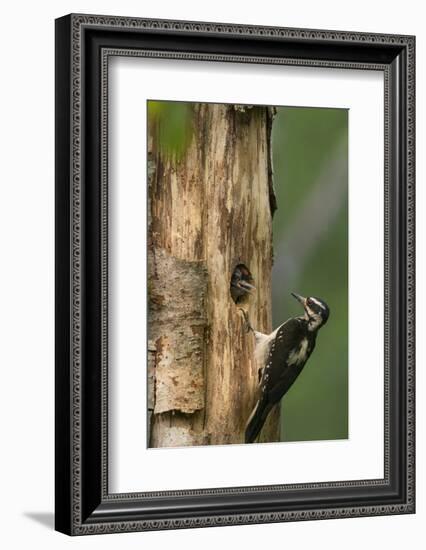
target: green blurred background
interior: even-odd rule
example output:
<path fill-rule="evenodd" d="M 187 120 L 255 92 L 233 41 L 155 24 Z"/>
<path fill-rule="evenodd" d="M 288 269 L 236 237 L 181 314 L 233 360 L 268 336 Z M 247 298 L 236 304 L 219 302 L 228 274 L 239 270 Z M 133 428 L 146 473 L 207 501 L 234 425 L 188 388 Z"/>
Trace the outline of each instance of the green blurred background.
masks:
<path fill-rule="evenodd" d="M 273 138 L 274 185 L 278 206 L 273 222 L 274 256 L 273 281 L 273 323 L 275 328 L 289 317 L 301 314 L 301 306 L 290 296 L 291 291 L 324 299 L 330 308 L 330 319 L 318 334 L 316 349 L 296 382 L 282 401 L 282 441 L 343 439 L 348 437 L 348 136 L 348 110 L 337 109 L 280 107 L 274 120 Z"/>
<path fill-rule="evenodd" d="M 297 381 L 282 400 L 281 440 L 296 441 L 344 439 L 348 437 L 348 111 L 343 109 L 279 107 L 273 125 L 272 142 L 273 150 L 274 184 L 278 207 L 273 220 L 274 260 L 272 288 L 273 296 L 273 324 L 275 328 L 291 316 L 302 315 L 302 308 L 289 292 L 320 297 L 326 301 L 331 311 L 328 323 L 319 333 L 315 351 Z M 193 103 L 149 101 L 148 106 L 148 123 L 152 124 L 159 119 L 158 136 L 163 152 L 178 159 L 184 154 L 192 136 L 192 123 Z"/>

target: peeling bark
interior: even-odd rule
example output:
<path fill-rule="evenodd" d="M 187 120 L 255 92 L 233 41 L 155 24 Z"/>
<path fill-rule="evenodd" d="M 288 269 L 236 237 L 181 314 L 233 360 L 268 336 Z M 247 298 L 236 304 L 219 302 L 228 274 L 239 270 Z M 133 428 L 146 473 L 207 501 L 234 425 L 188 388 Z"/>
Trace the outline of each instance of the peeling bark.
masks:
<path fill-rule="evenodd" d="M 241 306 L 249 312 L 251 324 L 261 332 L 271 332 L 272 215 L 275 208 L 270 155 L 271 112 L 268 108 L 251 106 L 243 109 L 219 104 L 196 104 L 194 108 L 194 131 L 191 145 L 179 161 L 163 155 L 155 139 L 155 131 L 150 131 L 148 148 L 149 200 L 149 235 L 148 280 L 149 294 L 148 407 L 152 410 L 150 445 L 155 447 L 237 443 L 243 443 L 245 424 L 255 402 L 258 384 L 258 369 L 254 357 L 254 336 L 245 332 Z M 245 264 L 254 276 L 256 292 L 242 304 L 234 304 L 229 289 L 232 271 L 239 262 Z M 279 441 L 279 412 L 277 407 L 266 423 L 261 435 L 263 441 Z"/>
<path fill-rule="evenodd" d="M 202 262 L 193 262 L 178 259 L 169 255 L 161 248 L 149 252 L 148 259 L 150 288 L 149 297 L 149 337 L 155 346 L 154 371 L 154 403 L 153 410 L 154 414 L 177 410 L 186 413 L 193 413 L 204 408 L 204 374 L 203 370 L 206 317 L 205 300 L 207 285 L 207 272 Z"/>

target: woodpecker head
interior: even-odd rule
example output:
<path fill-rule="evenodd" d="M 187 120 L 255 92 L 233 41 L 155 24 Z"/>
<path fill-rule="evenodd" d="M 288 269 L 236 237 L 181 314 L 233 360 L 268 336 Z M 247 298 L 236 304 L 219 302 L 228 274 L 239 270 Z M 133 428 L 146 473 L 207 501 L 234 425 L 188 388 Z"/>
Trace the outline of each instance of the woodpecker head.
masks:
<path fill-rule="evenodd" d="M 296 298 L 302 305 L 304 309 L 305 313 L 304 317 L 308 324 L 308 330 L 312 331 L 316 331 L 327 322 L 329 315 L 329 308 L 326 303 L 322 300 L 318 298 L 312 297 L 308 297 L 306 298 L 292 292 L 292 296 Z"/>
<path fill-rule="evenodd" d="M 231 295 L 234 301 L 234 302 L 238 302 L 240 298 L 252 293 L 255 289 L 252 276 L 250 272 L 245 265 L 239 264 L 235 268 L 231 278 L 230 289 Z"/>

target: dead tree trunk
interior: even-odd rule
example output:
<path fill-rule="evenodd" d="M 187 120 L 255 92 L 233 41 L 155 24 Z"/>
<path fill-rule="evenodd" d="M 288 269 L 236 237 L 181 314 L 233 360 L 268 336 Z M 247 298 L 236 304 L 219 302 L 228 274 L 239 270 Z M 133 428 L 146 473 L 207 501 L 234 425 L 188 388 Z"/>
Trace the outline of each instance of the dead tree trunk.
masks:
<path fill-rule="evenodd" d="M 150 447 L 159 447 L 236 443 L 243 443 L 245 425 L 256 400 L 258 381 L 258 369 L 254 357 L 254 335 L 244 331 L 244 321 L 240 306 L 247 310 L 253 327 L 262 332 L 271 332 L 272 215 L 275 207 L 270 156 L 270 134 L 272 115 L 268 108 L 197 103 L 194 107 L 192 141 L 184 156 L 178 161 L 162 153 L 154 129 L 149 136 L 149 253 L 148 260 L 149 326 L 148 373 L 149 379 Z M 247 266 L 253 275 L 256 292 L 241 304 L 235 304 L 230 294 L 230 280 L 234 267 L 241 263 Z M 271 414 L 261 434 L 261 441 L 279 441 L 279 411 L 277 407 Z"/>

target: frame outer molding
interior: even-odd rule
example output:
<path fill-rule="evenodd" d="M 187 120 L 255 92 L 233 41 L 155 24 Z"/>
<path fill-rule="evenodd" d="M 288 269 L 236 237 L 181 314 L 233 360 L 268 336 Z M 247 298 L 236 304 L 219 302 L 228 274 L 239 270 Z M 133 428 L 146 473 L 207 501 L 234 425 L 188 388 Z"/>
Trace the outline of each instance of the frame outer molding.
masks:
<path fill-rule="evenodd" d="M 56 21 L 56 57 L 57 86 L 61 79 L 69 79 L 69 89 L 57 90 L 56 97 L 57 110 L 56 197 L 57 265 L 56 278 L 57 308 L 56 313 L 57 319 L 56 386 L 56 436 L 57 472 L 56 487 L 57 495 L 56 528 L 65 533 L 76 535 L 257 523 L 411 513 L 415 512 L 414 493 L 415 462 L 414 457 L 415 374 L 414 369 L 414 298 L 414 241 L 415 103 L 415 38 L 411 36 L 256 26 L 72 14 Z M 342 45 L 396 45 L 405 51 L 407 71 L 405 77 L 406 87 L 398 93 L 406 93 L 407 119 L 406 143 L 401 144 L 406 153 L 406 190 L 401 190 L 407 201 L 402 231 L 406 238 L 403 262 L 406 266 L 406 351 L 406 449 L 406 503 L 374 506 L 348 506 L 305 510 L 242 514 L 236 513 L 175 519 L 120 521 L 106 521 L 94 514 L 92 520 L 83 517 L 82 502 L 82 433 L 81 418 L 82 364 L 82 328 L 83 304 L 82 283 L 84 262 L 83 237 L 83 225 L 82 166 L 84 162 L 82 86 L 82 68 L 83 30 L 88 28 L 159 31 L 199 34 L 204 33 L 216 36 L 284 39 Z M 285 486 L 291 489 L 302 489 L 310 487 L 341 487 L 365 484 L 371 486 L 371 480 L 363 482 L 343 482 Z M 68 186 L 63 167 L 68 162 L 63 157 L 68 144 L 72 155 L 69 164 L 69 198 L 61 198 Z M 281 62 L 304 65 L 337 66 L 331 61 L 286 60 Z M 67 404 L 61 400 L 69 378 L 70 399 L 68 416 L 63 412 Z M 104 495 L 105 499 L 121 501 L 132 498 L 133 494 Z M 61 431 L 66 429 L 69 420 L 69 447 L 63 445 Z M 68 99 L 70 108 L 70 120 L 68 126 L 62 115 Z M 70 306 L 70 314 L 68 324 L 63 318 L 67 296 Z M 389 96 L 385 85 L 385 110 L 395 98 Z M 339 64 L 348 68 L 362 68 L 362 63 L 345 63 Z M 68 233 L 70 248 L 62 247 L 62 236 Z M 106 315 L 106 289 L 102 283 L 103 309 Z M 103 379 L 103 395 L 107 396 L 107 383 Z M 255 58 L 247 59 L 238 55 L 240 61 L 253 62 Z M 388 163 L 385 163 L 385 179 L 389 178 Z M 385 283 L 385 303 L 389 296 L 389 289 Z M 66 286 L 67 272 L 71 274 L 68 290 Z M 389 262 L 389 254 L 385 252 L 385 269 Z M 105 471 L 102 483 L 105 490 L 107 480 Z M 233 488 L 232 491 L 244 493 L 244 488 Z M 227 491 L 213 490 L 213 495 Z M 102 278 L 106 281 L 105 264 Z M 385 415 L 389 404 L 385 399 Z M 197 490 L 182 493 L 198 494 Z M 248 487 L 248 492 L 260 489 Z M 103 333 L 106 338 L 106 328 L 103 324 Z M 364 68 L 375 68 L 366 63 Z M 69 131 L 69 140 L 63 137 Z M 385 70 L 385 80 L 390 74 Z M 103 450 L 105 455 L 106 448 L 104 439 Z M 65 357 L 69 348 L 69 360 Z M 166 52 L 165 57 L 174 57 Z M 57 127 L 62 124 L 62 133 Z M 211 60 L 220 59 L 213 55 Z M 105 239 L 105 225 L 102 229 Z M 63 504 L 68 500 L 69 506 Z"/>

